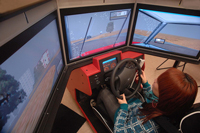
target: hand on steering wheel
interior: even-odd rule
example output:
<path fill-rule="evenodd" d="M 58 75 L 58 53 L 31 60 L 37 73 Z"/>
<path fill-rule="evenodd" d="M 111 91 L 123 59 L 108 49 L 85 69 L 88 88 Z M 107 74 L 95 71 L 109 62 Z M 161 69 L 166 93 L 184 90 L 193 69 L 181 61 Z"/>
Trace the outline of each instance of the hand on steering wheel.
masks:
<path fill-rule="evenodd" d="M 119 104 L 127 104 L 127 103 L 126 99 L 125 94 L 121 94 L 123 95 L 119 95 L 123 97 L 123 99 L 117 98 Z"/>
<path fill-rule="evenodd" d="M 137 86 L 136 86 L 134 91 L 131 95 L 127 96 L 126 97 L 126 98 L 130 98 L 131 97 L 137 92 L 140 87 L 142 80 L 141 75 L 140 77 L 141 72 L 142 74 L 141 69 L 137 61 L 133 59 L 129 58 L 126 59 L 122 60 L 121 60 L 114 69 L 111 76 L 111 80 L 110 85 L 111 85 L 111 89 L 114 95 L 118 98 L 123 99 L 123 97 L 119 95 L 123 93 L 124 93 L 125 89 L 130 86 L 131 86 L 132 81 L 136 79 L 135 78 L 136 71 L 138 71 L 139 78 Z M 121 67 L 122 65 L 124 66 L 122 67 Z M 122 64 L 126 64 L 124 65 Z"/>
<path fill-rule="evenodd" d="M 142 69 L 142 74 L 140 74 L 140 75 L 142 79 L 142 83 L 146 83 L 147 81 L 146 76 L 144 71 Z"/>
<path fill-rule="evenodd" d="M 141 71 L 142 73 L 140 75 L 142 79 L 142 83 L 146 83 L 147 81 L 145 72 L 142 70 Z M 136 80 L 137 82 L 139 79 L 138 75 L 137 73 Z"/>

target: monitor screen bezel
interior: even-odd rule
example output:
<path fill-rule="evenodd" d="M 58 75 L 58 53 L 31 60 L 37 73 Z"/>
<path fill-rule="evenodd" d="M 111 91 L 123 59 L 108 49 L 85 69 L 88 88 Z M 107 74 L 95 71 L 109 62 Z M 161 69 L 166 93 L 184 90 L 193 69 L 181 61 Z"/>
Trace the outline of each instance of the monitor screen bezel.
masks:
<path fill-rule="evenodd" d="M 36 35 L 49 24 L 53 21 L 55 20 L 58 33 L 59 42 L 60 44 L 61 54 L 63 61 L 63 67 L 62 67 L 55 83 L 52 87 L 52 90 L 49 95 L 46 102 L 41 114 L 35 126 L 34 131 L 34 132 L 37 131 L 43 120 L 46 115 L 45 111 L 49 110 L 49 107 L 51 103 L 51 99 L 54 97 L 56 90 L 56 89 L 59 84 L 61 76 L 62 77 L 64 69 L 65 69 L 65 64 L 66 64 L 64 59 L 63 48 L 61 42 L 61 37 L 60 33 L 59 24 L 57 13 L 56 9 L 55 11 L 54 11 L 50 13 L 46 16 L 24 31 L 6 43 L 0 47 L 0 65 L 10 57 L 22 47 L 31 39 Z M 52 107 L 51 110 L 53 109 Z"/>
<path fill-rule="evenodd" d="M 166 12 L 182 14 L 188 15 L 192 15 L 200 17 L 200 12 L 199 10 L 185 9 L 183 8 L 169 7 L 157 5 L 153 5 L 137 3 L 135 12 L 134 16 L 133 27 L 131 33 L 130 41 L 129 43 L 129 47 L 135 51 L 156 56 L 172 59 L 179 61 L 187 62 L 196 64 L 200 63 L 199 56 L 200 58 L 200 49 L 196 56 L 191 56 L 183 54 L 170 52 L 166 51 L 158 50 L 159 49 L 148 48 L 140 46 L 132 45 L 133 36 L 135 31 L 139 9 L 155 10 L 156 11 Z"/>
<path fill-rule="evenodd" d="M 131 23 L 134 6 L 134 3 L 128 3 L 130 4 L 125 4 L 107 5 L 94 6 L 84 7 L 80 7 L 70 8 L 60 9 L 61 22 L 63 35 L 64 42 L 66 54 L 67 59 L 67 63 L 69 64 L 76 61 L 80 61 L 79 60 L 94 56 L 98 54 L 99 54 L 110 51 L 114 49 L 120 48 L 121 47 L 125 47 L 127 46 L 129 41 L 128 41 L 130 30 Z M 71 59 L 70 61 L 69 54 L 68 43 L 66 29 L 65 21 L 64 17 L 68 15 L 72 15 L 88 13 L 97 12 L 113 10 L 119 10 L 122 9 L 131 9 L 131 11 L 129 23 L 127 34 L 126 41 L 125 45 L 120 46 L 113 48 L 102 51 L 92 54 L 75 59 Z"/>

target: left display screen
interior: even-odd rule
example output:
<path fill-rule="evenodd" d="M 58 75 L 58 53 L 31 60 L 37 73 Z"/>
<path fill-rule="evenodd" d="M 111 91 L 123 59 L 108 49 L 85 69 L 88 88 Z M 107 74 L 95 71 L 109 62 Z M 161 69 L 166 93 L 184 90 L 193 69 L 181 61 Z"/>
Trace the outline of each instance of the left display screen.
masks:
<path fill-rule="evenodd" d="M 104 72 L 106 72 L 110 70 L 114 69 L 114 68 L 117 64 L 117 60 L 115 56 L 114 58 L 112 58 L 102 62 L 103 66 Z"/>
<path fill-rule="evenodd" d="M 67 48 L 68 54 L 68 60 L 70 61 L 94 54 L 117 47 L 121 46 L 126 45 L 127 36 L 130 19 L 131 14 L 133 5 L 125 6 L 120 7 L 119 4 L 118 6 L 104 7 L 89 7 L 81 9 L 77 8 L 78 9 L 62 9 L 61 12 L 61 18 L 63 27 L 65 44 Z"/>
<path fill-rule="evenodd" d="M 44 109 L 54 89 L 56 83 L 64 66 L 61 48 L 59 36 L 57 27 L 57 23 L 55 14 L 51 14 L 40 21 L 20 35 L 13 39 L 15 43 L 23 46 L 18 49 L 8 58 L 0 64 L 0 128 L 1 132 L 33 132 L 39 120 L 42 115 Z M 12 39 L 9 43 L 4 46 L 12 44 Z M 2 46 L 1 48 L 1 52 L 4 51 Z M 28 35 L 28 39 L 24 36 L 24 35 Z M 23 42 L 26 38 L 28 42 Z M 34 32 L 36 28 L 38 31 Z"/>

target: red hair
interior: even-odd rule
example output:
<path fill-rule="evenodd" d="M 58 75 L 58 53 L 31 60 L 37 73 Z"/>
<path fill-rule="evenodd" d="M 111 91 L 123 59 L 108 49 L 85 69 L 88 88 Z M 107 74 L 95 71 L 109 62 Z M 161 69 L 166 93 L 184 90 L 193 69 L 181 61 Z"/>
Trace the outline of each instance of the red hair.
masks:
<path fill-rule="evenodd" d="M 179 116 L 186 112 L 189 108 L 190 109 L 193 104 L 196 97 L 198 88 L 197 85 L 196 81 L 189 75 L 175 68 L 170 68 L 159 76 L 157 79 L 158 86 L 159 92 L 159 97 L 158 102 L 156 108 L 152 107 L 152 103 L 147 103 L 149 104 L 144 105 L 143 109 L 140 109 L 143 115 L 148 115 L 144 118 L 144 122 L 145 122 L 153 118 L 161 115 L 165 115 L 174 117 L 175 116 Z"/>

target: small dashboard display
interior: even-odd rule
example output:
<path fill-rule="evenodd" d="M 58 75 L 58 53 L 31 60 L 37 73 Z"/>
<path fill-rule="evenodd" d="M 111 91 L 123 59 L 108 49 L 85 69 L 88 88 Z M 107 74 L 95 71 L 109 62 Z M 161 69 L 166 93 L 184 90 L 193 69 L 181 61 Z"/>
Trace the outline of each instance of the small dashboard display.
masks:
<path fill-rule="evenodd" d="M 102 62 L 103 66 L 104 72 L 106 72 L 112 69 L 116 66 L 117 62 L 117 60 L 115 56 L 114 58 L 112 58 Z"/>

